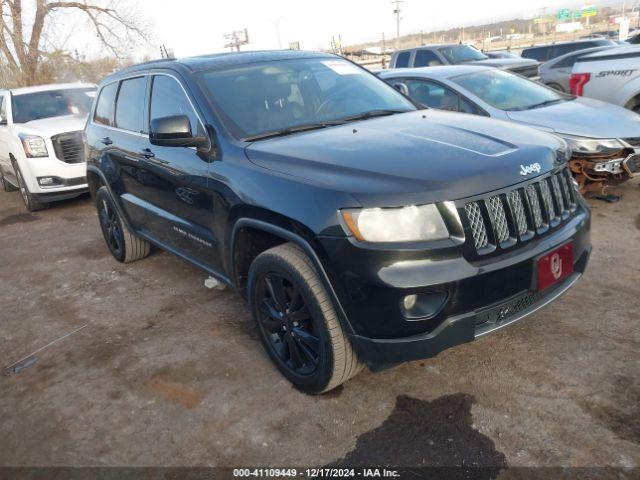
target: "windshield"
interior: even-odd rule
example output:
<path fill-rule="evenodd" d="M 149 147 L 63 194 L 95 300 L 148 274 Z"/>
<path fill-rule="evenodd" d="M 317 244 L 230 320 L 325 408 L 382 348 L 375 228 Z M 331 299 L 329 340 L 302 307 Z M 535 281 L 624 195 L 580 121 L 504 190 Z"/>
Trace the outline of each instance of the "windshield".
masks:
<path fill-rule="evenodd" d="M 452 46 L 439 48 L 438 51 L 452 64 L 457 64 L 488 59 L 488 57 L 473 47 L 466 45 L 456 45 Z"/>
<path fill-rule="evenodd" d="M 236 137 L 245 139 L 287 130 L 299 130 L 304 127 L 319 128 L 367 117 L 416 110 L 415 106 L 398 92 L 379 79 L 344 59 L 301 59 L 253 64 L 231 69 L 204 72 L 200 74 L 200 81 L 229 128 Z"/>
<path fill-rule="evenodd" d="M 34 120 L 69 115 L 87 115 L 91 108 L 96 89 L 95 87 L 88 88 L 54 90 L 25 94 L 13 95 L 12 102 L 13 119 L 14 123 L 26 123 Z"/>
<path fill-rule="evenodd" d="M 479 72 L 457 76 L 451 80 L 489 104 L 501 110 L 526 110 L 568 100 L 572 98 L 523 77 L 499 70 L 483 70 Z"/>

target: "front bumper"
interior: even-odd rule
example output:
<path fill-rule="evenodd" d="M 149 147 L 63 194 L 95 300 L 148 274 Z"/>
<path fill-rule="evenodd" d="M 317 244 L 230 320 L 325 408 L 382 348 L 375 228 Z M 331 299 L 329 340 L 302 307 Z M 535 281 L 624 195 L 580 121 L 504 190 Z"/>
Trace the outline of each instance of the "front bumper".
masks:
<path fill-rule="evenodd" d="M 518 247 L 482 257 L 467 258 L 459 246 L 437 250 L 384 251 L 363 249 L 346 239 L 324 238 L 321 242 L 329 264 L 335 266 L 334 271 L 327 271 L 349 328 L 354 346 L 363 361 L 372 366 L 430 357 L 447 348 L 466 342 L 521 319 L 555 299 L 575 283 L 585 270 L 591 249 L 590 240 L 590 217 L 588 207 L 580 199 L 578 209 L 562 224 Z M 541 294 L 537 293 L 536 258 L 568 242 L 572 242 L 574 247 L 574 274 Z M 412 322 L 402 314 L 400 303 L 407 294 L 432 294 L 437 292 L 447 292 L 446 303 L 436 315 Z"/>
<path fill-rule="evenodd" d="M 426 334 L 396 339 L 373 339 L 356 335 L 353 340 L 361 360 L 370 365 L 384 365 L 432 357 L 444 350 L 457 345 L 470 342 L 477 338 L 488 334 L 512 324 L 537 311 L 555 300 L 567 291 L 580 279 L 587 265 L 591 250 L 589 247 L 578 260 L 574 266 L 575 272 L 559 284 L 542 293 L 524 292 L 506 300 L 475 311 L 447 318 L 434 330 Z"/>
<path fill-rule="evenodd" d="M 88 188 L 86 177 L 86 163 L 66 163 L 54 157 L 42 157 L 38 158 L 27 158 L 19 159 L 18 162 L 25 181 L 31 193 L 37 195 L 53 196 L 54 193 L 61 193 L 66 192 L 70 194 L 74 191 Z M 38 180 L 43 178 L 53 178 L 57 180 L 53 186 L 42 186 Z"/>

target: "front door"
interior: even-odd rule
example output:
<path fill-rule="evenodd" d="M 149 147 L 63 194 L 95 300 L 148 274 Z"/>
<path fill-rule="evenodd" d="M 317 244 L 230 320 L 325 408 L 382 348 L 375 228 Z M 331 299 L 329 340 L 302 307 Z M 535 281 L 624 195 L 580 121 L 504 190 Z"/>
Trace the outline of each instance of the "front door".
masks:
<path fill-rule="evenodd" d="M 153 145 L 148 142 L 142 162 L 146 173 L 154 181 L 145 185 L 143 200 L 147 201 L 148 217 L 147 225 L 153 237 L 170 249 L 217 272 L 221 270 L 217 239 L 212 231 L 213 219 L 213 195 L 208 191 L 207 182 L 210 164 L 206 159 L 201 158 L 195 148 L 179 147 L 165 147 Z M 189 117 L 193 134 L 204 133 L 204 126 L 191 101 L 182 85 L 175 77 L 164 74 L 155 74 L 152 79 L 149 115 L 150 119 L 174 115 L 185 115 Z"/>

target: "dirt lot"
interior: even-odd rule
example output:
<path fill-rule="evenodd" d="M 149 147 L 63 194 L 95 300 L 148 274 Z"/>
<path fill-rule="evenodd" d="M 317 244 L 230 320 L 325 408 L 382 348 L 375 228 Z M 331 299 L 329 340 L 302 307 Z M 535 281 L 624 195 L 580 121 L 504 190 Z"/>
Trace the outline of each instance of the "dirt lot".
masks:
<path fill-rule="evenodd" d="M 37 362 L 19 373 L 0 377 L 0 465 L 307 465 L 350 464 L 534 466 L 640 466 L 640 254 L 640 182 L 634 181 L 615 191 L 624 197 L 615 205 L 592 200 L 594 253 L 586 277 L 559 301 L 517 325 L 480 340 L 442 353 L 434 359 L 410 363 L 376 374 L 366 371 L 332 394 L 313 398 L 296 392 L 272 367 L 258 340 L 245 304 L 234 292 L 207 291 L 203 286 L 204 274 L 176 258 L 158 251 L 143 261 L 125 266 L 113 261 L 103 244 L 93 207 L 86 197 L 34 214 L 25 213 L 17 193 L 0 193 L 0 365 L 5 366 L 79 327 L 84 328 L 37 354 Z"/>

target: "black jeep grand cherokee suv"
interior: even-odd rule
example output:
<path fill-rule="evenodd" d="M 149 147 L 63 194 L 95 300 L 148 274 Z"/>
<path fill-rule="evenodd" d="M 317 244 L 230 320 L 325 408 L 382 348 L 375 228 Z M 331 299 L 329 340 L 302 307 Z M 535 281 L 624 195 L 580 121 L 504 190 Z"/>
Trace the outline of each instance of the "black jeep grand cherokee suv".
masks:
<path fill-rule="evenodd" d="M 558 138 L 526 128 L 469 115 L 434 111 L 418 111 L 405 97 L 367 71 L 336 56 L 303 52 L 248 52 L 153 62 L 128 68 L 105 79 L 86 128 L 88 179 L 107 246 L 118 261 L 127 262 L 146 257 L 152 243 L 184 258 L 247 296 L 263 344 L 280 371 L 301 390 L 314 393 L 330 390 L 356 374 L 365 363 L 373 367 L 432 356 L 448 347 L 467 342 L 526 316 L 564 293 L 584 273 L 590 250 L 588 209 L 575 189 L 566 168 L 567 148 Z"/>

